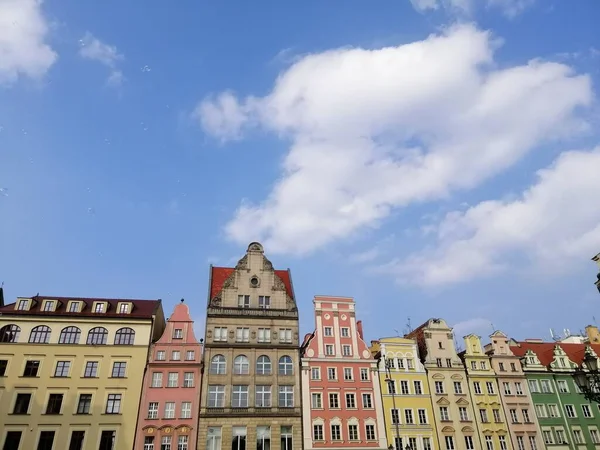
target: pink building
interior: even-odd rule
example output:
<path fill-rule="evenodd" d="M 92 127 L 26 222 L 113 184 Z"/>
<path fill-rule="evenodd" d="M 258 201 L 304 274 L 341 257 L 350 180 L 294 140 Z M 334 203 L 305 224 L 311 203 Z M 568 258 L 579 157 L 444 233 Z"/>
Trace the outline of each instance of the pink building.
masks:
<path fill-rule="evenodd" d="M 182 299 L 173 312 L 160 339 L 151 348 L 151 352 L 145 375 L 139 413 L 135 445 L 134 450 L 158 450 L 162 449 L 179 450 L 196 450 L 198 416 L 200 391 L 202 346 L 195 337 L 193 329 L 194 323 L 190 316 L 188 307 L 184 304 Z"/>
<path fill-rule="evenodd" d="M 355 303 L 352 298 L 319 296 L 314 298 L 316 328 L 313 333 L 306 336 L 302 348 L 302 378 L 304 449 L 387 449 L 387 444 L 379 381 L 377 373 L 377 364 L 363 338 L 361 322 L 356 322 L 355 311 Z"/>

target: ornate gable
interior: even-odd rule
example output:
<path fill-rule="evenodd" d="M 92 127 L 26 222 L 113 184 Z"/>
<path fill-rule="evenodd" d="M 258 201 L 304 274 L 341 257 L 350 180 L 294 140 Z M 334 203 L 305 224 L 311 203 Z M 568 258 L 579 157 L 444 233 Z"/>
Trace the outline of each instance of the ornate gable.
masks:
<path fill-rule="evenodd" d="M 550 364 L 550 368 L 555 371 L 569 371 L 574 370 L 578 368 L 577 364 L 570 360 L 566 352 L 559 345 L 555 345 L 553 352 L 553 360 Z"/>
<path fill-rule="evenodd" d="M 524 371 L 541 370 L 546 370 L 546 367 L 542 365 L 536 353 L 529 348 L 521 359 L 522 366 Z"/>

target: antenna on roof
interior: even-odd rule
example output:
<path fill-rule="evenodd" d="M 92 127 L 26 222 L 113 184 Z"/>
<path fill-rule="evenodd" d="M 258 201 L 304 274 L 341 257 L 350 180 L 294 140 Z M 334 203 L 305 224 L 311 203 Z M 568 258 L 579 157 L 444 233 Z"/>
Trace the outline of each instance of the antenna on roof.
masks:
<path fill-rule="evenodd" d="M 493 323 L 491 321 L 490 323 L 493 333 L 494 332 L 496 331 L 496 329 Z"/>
<path fill-rule="evenodd" d="M 408 331 L 406 334 L 408 334 L 412 333 L 413 329 L 411 324 L 411 320 L 410 317 L 408 317 L 406 327 Z"/>
<path fill-rule="evenodd" d="M 398 330 L 396 329 L 393 330 L 396 332 L 396 337 L 400 337 L 400 334 Z"/>

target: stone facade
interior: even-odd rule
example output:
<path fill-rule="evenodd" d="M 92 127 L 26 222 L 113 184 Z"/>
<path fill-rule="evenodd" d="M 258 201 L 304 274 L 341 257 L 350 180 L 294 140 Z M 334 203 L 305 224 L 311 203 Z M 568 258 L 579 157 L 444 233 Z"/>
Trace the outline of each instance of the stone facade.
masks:
<path fill-rule="evenodd" d="M 275 270 L 258 243 L 251 243 L 246 254 L 234 268 L 211 267 L 203 362 L 204 366 L 199 421 L 198 449 L 217 450 L 224 448 L 235 450 L 253 449 L 264 450 L 299 450 L 302 445 L 298 314 L 289 271 Z"/>

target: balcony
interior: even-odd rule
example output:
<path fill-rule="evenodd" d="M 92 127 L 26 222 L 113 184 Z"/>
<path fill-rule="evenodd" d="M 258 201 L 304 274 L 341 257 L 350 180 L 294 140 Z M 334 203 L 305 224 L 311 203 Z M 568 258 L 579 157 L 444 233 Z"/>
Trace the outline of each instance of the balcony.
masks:
<path fill-rule="evenodd" d="M 248 407 L 244 408 L 222 407 L 201 407 L 200 411 L 200 415 L 204 417 L 246 417 L 250 416 L 259 417 L 301 417 L 301 408 L 299 407 L 288 408 L 270 407 Z"/>

